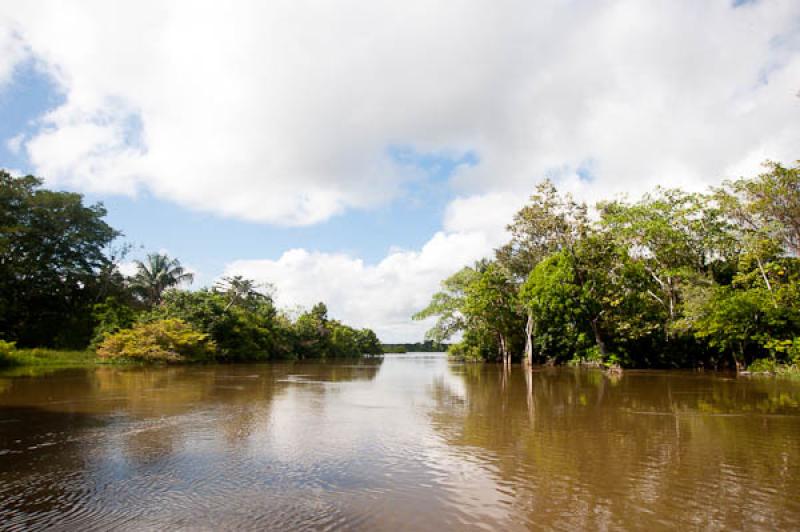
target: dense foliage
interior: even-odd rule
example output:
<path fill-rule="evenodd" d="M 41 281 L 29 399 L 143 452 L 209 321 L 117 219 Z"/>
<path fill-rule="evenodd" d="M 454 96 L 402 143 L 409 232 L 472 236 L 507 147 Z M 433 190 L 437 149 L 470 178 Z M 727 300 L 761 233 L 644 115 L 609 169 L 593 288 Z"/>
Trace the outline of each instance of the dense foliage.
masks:
<path fill-rule="evenodd" d="M 122 280 L 105 250 L 119 234 L 102 220 L 106 213 L 102 205 L 84 206 L 80 195 L 41 189 L 41 180 L 31 176 L 17 178 L 0 169 L 0 329 L 3 339 L 16 342 L 19 346 L 84 347 L 91 337 L 93 329 L 91 310 L 93 305 L 114 293 L 121 285 Z"/>
<path fill-rule="evenodd" d="M 111 244 L 120 234 L 103 221 L 107 211 L 100 205 L 84 206 L 82 195 L 42 189 L 42 180 L 31 176 L 15 177 L 0 169 L 0 342 L 0 363 L 21 352 L 14 347 L 96 348 L 102 358 L 148 361 L 248 361 L 281 358 L 331 358 L 383 353 L 376 334 L 368 329 L 355 329 L 329 317 L 326 306 L 321 303 L 293 320 L 276 308 L 270 288 L 240 277 L 225 278 L 211 288 L 194 291 L 182 290 L 180 285 L 192 281 L 192 275 L 178 260 L 157 252 L 136 263 L 137 271 L 127 278 L 120 273 Z"/>
<path fill-rule="evenodd" d="M 97 349 L 98 356 L 103 359 L 148 362 L 196 362 L 213 360 L 216 352 L 216 346 L 207 334 L 197 331 L 184 321 L 177 319 L 165 319 L 144 323 L 138 323 L 133 328 L 121 330 L 105 337 Z"/>
<path fill-rule="evenodd" d="M 769 162 L 764 173 L 752 179 L 732 180 L 702 195 L 661 188 L 635 202 L 616 200 L 589 206 L 559 192 L 550 181 L 542 183 L 509 225 L 510 241 L 496 251 L 494 258 L 466 267 L 442 282 L 442 289 L 415 318 L 438 317 L 427 338 L 440 342 L 460 333 L 461 341 L 449 347 L 453 355 L 469 359 L 560 363 L 578 361 L 638 367 L 685 367 L 700 366 L 762 369 L 798 365 L 800 358 L 800 164 L 791 167 Z"/>

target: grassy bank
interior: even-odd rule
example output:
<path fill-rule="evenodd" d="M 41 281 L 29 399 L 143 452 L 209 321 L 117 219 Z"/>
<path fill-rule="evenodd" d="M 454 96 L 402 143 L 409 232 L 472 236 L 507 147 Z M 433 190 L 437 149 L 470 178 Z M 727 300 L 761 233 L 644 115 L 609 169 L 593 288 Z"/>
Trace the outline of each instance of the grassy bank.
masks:
<path fill-rule="evenodd" d="M 46 366 L 50 367 L 61 366 L 81 366 L 95 363 L 97 359 L 96 354 L 92 351 L 87 350 L 75 351 L 55 350 L 42 348 L 26 349 L 16 349 L 12 344 L 0 341 L 0 367 L 39 366 Z"/>

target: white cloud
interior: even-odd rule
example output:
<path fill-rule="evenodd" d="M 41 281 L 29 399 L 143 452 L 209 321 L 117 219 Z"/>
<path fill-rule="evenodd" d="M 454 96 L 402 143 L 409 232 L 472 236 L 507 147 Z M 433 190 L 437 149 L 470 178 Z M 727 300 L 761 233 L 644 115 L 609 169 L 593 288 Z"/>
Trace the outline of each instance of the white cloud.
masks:
<path fill-rule="evenodd" d="M 66 103 L 43 119 L 44 130 L 25 144 L 36 171 L 52 181 L 91 191 L 133 193 L 142 188 L 184 205 L 239 218 L 291 225 L 315 223 L 347 209 L 375 205 L 395 195 L 410 170 L 394 164 L 386 154 L 390 144 L 409 144 L 420 150 L 475 150 L 481 164 L 460 169 L 455 180 L 461 194 L 520 193 L 545 174 L 572 175 L 590 161 L 594 182 L 573 181 L 577 190 L 588 195 L 641 190 L 654 184 L 707 183 L 733 173 L 748 172 L 765 157 L 792 161 L 800 144 L 800 60 L 798 31 L 800 4 L 793 0 L 758 1 L 735 9 L 729 1 L 592 2 L 552 1 L 533 2 L 319 1 L 238 2 L 231 4 L 207 1 L 141 2 L 65 2 L 43 0 L 5 3 L 0 49 L 25 45 L 65 91 Z M 0 59 L 0 82 L 22 55 L 18 51 Z"/>
<path fill-rule="evenodd" d="M 189 207 L 242 219 L 289 225 L 315 224 L 348 209 L 375 206 L 399 194 L 404 180 L 418 177 L 418 169 L 392 163 L 387 148 L 404 144 L 420 152 L 476 153 L 479 164 L 459 166 L 452 182 L 458 198 L 448 206 L 443 227 L 420 252 L 394 250 L 375 266 L 351 256 L 294 249 L 277 260 L 231 262 L 227 270 L 276 283 L 282 304 L 328 302 L 335 316 L 376 329 L 387 340 L 417 338 L 424 326 L 408 323 L 407 317 L 424 305 L 442 277 L 489 252 L 502 241 L 503 227 L 537 180 L 550 175 L 580 198 L 592 200 L 622 192 L 636 194 L 657 184 L 697 189 L 726 177 L 753 173 L 765 157 L 789 162 L 800 157 L 800 6 L 796 0 L 758 1 L 735 9 L 727 0 L 514 1 L 430 2 L 425 0 L 224 2 L 203 0 L 133 2 L 32 0 L 0 6 L 0 85 L 17 63 L 32 56 L 64 92 L 65 103 L 42 118 L 40 131 L 21 142 L 40 176 L 85 191 L 133 194 L 142 189 Z"/>
<path fill-rule="evenodd" d="M 4 18 L 0 11 L 0 89 L 11 80 L 14 69 L 18 64 L 27 58 L 27 51 L 23 42 L 15 33 L 11 24 Z"/>
<path fill-rule="evenodd" d="M 373 328 L 383 341 L 415 341 L 421 339 L 431 322 L 411 322 L 410 316 L 425 306 L 433 293 L 438 289 L 440 281 L 462 267 L 489 254 L 502 240 L 493 237 L 486 231 L 468 231 L 464 232 L 438 232 L 418 251 L 394 251 L 376 265 L 367 265 L 362 260 L 347 255 L 312 252 L 302 249 L 287 250 L 278 260 L 240 260 L 227 265 L 225 275 L 240 275 L 260 281 L 273 283 L 277 288 L 277 303 L 289 307 L 300 305 L 309 308 L 318 301 L 326 302 L 333 317 L 356 326 Z"/>

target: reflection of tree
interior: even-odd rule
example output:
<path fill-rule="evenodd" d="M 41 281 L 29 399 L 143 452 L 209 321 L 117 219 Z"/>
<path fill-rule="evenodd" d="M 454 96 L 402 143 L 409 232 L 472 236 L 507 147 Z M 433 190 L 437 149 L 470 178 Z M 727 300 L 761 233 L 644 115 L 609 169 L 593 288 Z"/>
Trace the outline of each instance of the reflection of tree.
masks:
<path fill-rule="evenodd" d="M 0 522 L 6 524 L 26 517 L 28 526 L 56 515 L 65 515 L 85 504 L 100 506 L 95 510 L 103 511 L 114 504 L 136 508 L 136 497 L 146 496 L 150 480 L 169 476 L 169 482 L 188 486 L 206 472 L 218 466 L 211 457 L 230 452 L 245 456 L 256 432 L 269 426 L 272 403 L 293 385 L 289 377 L 301 375 L 308 380 L 337 383 L 373 379 L 380 369 L 380 358 L 332 363 L 298 362 L 264 364 L 161 367 L 103 367 L 62 371 L 36 377 L 12 377 L 0 379 Z M 109 493 L 91 495 L 97 486 L 124 486 Z M 326 386 L 313 387 L 313 393 L 326 393 Z"/>
<path fill-rule="evenodd" d="M 682 523 L 701 528 L 763 526 L 786 529 L 800 513 L 800 505 L 794 496 L 800 486 L 800 386 L 774 380 L 744 382 L 686 374 L 680 376 L 631 372 L 615 380 L 598 371 L 564 370 L 514 371 L 505 376 L 497 366 L 464 365 L 453 368 L 464 382 L 465 397 L 457 396 L 440 381 L 433 384 L 433 396 L 438 405 L 433 414 L 433 424 L 448 442 L 473 460 L 478 456 L 497 471 L 497 484 L 514 487 L 515 502 L 527 525 L 572 528 L 641 528 L 649 525 L 661 527 Z"/>

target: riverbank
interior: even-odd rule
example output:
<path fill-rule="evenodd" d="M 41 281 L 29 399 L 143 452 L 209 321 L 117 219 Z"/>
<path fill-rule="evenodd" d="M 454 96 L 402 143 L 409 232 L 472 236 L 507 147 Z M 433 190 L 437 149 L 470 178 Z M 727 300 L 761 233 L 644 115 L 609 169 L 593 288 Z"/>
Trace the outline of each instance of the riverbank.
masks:
<path fill-rule="evenodd" d="M 56 350 L 43 348 L 17 349 L 11 344 L 4 342 L 0 342 L 0 368 L 8 368 L 28 366 L 43 366 L 52 367 L 61 366 L 66 367 L 91 365 L 97 363 L 97 355 L 91 350 Z"/>

